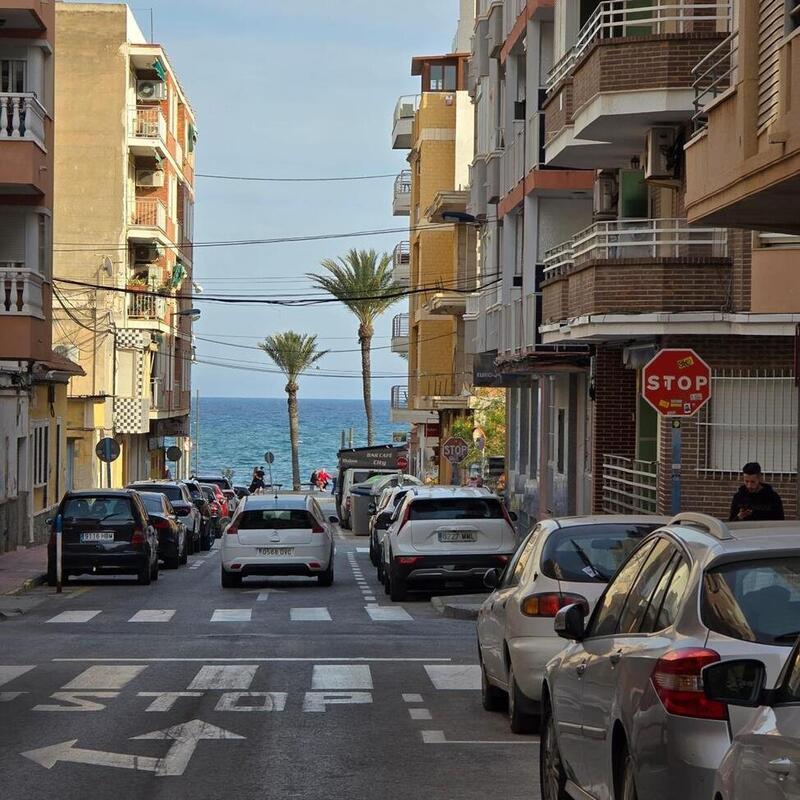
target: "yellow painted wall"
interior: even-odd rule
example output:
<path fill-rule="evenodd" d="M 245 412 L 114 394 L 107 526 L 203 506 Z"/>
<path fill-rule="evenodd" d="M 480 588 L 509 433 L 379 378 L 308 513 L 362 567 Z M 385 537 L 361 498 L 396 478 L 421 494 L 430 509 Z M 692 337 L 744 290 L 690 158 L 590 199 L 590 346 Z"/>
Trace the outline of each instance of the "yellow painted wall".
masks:
<path fill-rule="evenodd" d="M 31 438 L 33 447 L 33 423 L 46 422 L 48 426 L 48 471 L 46 485 L 33 488 L 33 514 L 37 513 L 56 504 L 60 499 L 65 487 L 66 477 L 66 468 L 65 453 L 68 416 L 66 383 L 55 383 L 51 384 L 36 384 L 33 388 L 30 406 Z M 32 451 L 30 462 L 33 468 L 34 456 Z M 51 390 L 53 395 L 52 403 L 50 399 Z"/>

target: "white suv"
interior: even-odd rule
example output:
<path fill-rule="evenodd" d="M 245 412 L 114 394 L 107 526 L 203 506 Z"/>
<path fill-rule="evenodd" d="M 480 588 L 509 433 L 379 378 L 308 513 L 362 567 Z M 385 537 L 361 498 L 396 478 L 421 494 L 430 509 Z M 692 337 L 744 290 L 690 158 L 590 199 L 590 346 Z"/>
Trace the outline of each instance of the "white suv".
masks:
<path fill-rule="evenodd" d="M 444 487 L 414 487 L 407 493 L 383 539 L 382 546 L 383 571 L 386 590 L 393 601 L 402 601 L 408 588 L 430 589 L 469 586 L 483 587 L 483 578 L 488 569 L 505 565 L 516 550 L 516 535 L 513 526 L 514 517 L 505 508 L 500 499 L 484 488 Z"/>

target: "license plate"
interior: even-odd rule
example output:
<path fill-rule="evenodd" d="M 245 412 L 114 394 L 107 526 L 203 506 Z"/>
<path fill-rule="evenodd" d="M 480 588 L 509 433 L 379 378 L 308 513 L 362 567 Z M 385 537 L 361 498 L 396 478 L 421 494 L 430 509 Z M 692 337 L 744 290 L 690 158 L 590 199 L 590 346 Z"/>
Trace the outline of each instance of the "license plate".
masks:
<path fill-rule="evenodd" d="M 473 531 L 440 531 L 438 534 L 439 541 L 445 543 L 469 542 L 473 542 L 477 541 L 477 532 Z"/>
<path fill-rule="evenodd" d="M 256 549 L 258 554 L 268 556 L 292 556 L 294 552 L 294 547 L 260 547 Z"/>
<path fill-rule="evenodd" d="M 114 542 L 114 532 L 82 532 L 80 538 L 81 542 Z"/>

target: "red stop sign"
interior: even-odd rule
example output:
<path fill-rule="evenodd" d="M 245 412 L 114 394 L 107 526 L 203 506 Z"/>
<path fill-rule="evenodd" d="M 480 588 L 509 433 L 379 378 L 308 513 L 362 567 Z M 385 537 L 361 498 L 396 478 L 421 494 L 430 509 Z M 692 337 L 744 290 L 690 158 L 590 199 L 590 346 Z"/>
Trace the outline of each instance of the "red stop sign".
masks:
<path fill-rule="evenodd" d="M 644 399 L 659 413 L 666 416 L 689 417 L 696 413 L 711 397 L 711 371 L 709 366 L 693 349 L 662 349 L 643 367 L 642 380 L 642 391 Z"/>
<path fill-rule="evenodd" d="M 399 455 L 396 460 L 396 465 L 399 470 L 405 470 L 408 468 L 409 462 L 407 457 L 403 455 Z"/>

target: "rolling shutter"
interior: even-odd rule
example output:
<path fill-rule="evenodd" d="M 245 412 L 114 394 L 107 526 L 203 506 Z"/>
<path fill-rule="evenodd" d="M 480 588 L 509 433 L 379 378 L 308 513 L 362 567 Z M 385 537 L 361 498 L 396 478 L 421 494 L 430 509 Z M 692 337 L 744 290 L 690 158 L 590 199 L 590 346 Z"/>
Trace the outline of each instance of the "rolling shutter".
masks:
<path fill-rule="evenodd" d="M 758 129 L 774 119 L 778 113 L 779 89 L 779 57 L 780 45 L 784 35 L 784 17 L 785 7 L 784 0 L 759 0 L 759 29 L 758 102 Z"/>

